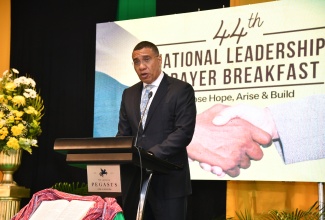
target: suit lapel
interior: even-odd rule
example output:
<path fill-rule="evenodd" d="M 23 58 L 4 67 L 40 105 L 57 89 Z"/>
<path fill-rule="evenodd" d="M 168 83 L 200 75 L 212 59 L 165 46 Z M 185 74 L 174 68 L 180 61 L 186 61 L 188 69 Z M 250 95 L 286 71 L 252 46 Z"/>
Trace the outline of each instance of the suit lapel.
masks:
<path fill-rule="evenodd" d="M 146 121 L 146 125 L 150 122 L 151 119 L 154 113 L 157 109 L 157 108 L 161 102 L 163 97 L 165 96 L 168 90 L 169 83 L 168 82 L 168 77 L 164 72 L 164 76 L 158 88 L 150 106 Z M 145 130 L 146 128 L 147 127 L 145 125 Z"/>
<path fill-rule="evenodd" d="M 133 109 L 135 109 L 136 121 L 138 121 L 139 122 L 141 118 L 140 106 L 142 90 L 143 88 L 143 84 L 141 81 L 136 88 L 136 90 L 134 96 L 133 105 L 134 105 Z M 140 127 L 142 127 L 141 125 Z"/>

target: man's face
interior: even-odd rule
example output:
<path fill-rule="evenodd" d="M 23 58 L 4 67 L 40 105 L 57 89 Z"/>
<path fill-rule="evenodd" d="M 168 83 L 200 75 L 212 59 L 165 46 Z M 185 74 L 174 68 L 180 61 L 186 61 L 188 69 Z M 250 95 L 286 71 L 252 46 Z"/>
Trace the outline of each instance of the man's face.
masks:
<path fill-rule="evenodd" d="M 161 68 L 162 60 L 160 55 L 156 55 L 152 50 L 151 48 L 141 48 L 143 49 L 133 51 L 132 56 L 134 68 L 140 80 L 145 83 L 150 84 L 156 80 L 161 72 Z"/>

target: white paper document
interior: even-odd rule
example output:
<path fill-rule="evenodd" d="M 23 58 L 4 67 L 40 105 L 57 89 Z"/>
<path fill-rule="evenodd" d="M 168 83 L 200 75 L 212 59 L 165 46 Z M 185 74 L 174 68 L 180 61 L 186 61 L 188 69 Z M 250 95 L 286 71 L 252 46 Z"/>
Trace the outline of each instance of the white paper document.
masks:
<path fill-rule="evenodd" d="M 67 200 L 54 200 L 50 201 L 43 201 L 34 213 L 29 219 L 32 220 L 45 220 L 43 219 L 50 220 L 82 220 L 89 210 L 89 209 L 93 207 L 95 203 L 94 201 L 90 201 L 72 200 L 70 202 Z"/>

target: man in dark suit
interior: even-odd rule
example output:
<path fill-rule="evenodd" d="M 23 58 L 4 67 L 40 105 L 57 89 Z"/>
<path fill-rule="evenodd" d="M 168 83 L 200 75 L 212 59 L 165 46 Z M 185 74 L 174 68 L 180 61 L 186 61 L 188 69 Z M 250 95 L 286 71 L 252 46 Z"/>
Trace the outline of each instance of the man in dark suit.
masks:
<path fill-rule="evenodd" d="M 192 192 L 191 185 L 188 158 L 186 147 L 191 142 L 194 131 L 196 119 L 196 109 L 194 91 L 191 85 L 180 80 L 170 77 L 162 71 L 161 67 L 162 63 L 162 58 L 156 45 L 147 41 L 143 41 L 136 45 L 132 53 L 134 68 L 138 76 L 141 81 L 131 87 L 124 90 L 121 103 L 118 130 L 117 136 L 138 136 L 137 142 L 137 146 L 151 153 L 155 156 L 159 158 L 175 164 L 183 165 L 183 169 L 171 171 L 167 174 L 154 173 L 150 184 L 145 211 L 144 219 L 149 220 L 186 220 L 187 204 L 187 196 Z M 128 172 L 129 179 L 139 176 L 138 168 L 123 170 L 122 167 L 122 172 Z M 126 202 L 124 206 L 126 220 L 135 220 L 128 214 L 129 210 L 134 208 Z M 140 111 L 140 105 L 142 97 L 149 99 L 143 104 L 147 106 L 147 113 Z M 130 191 L 139 192 L 135 181 L 128 185 Z M 144 93 L 146 85 L 151 85 L 149 95 Z M 142 124 L 139 124 L 142 116 Z"/>

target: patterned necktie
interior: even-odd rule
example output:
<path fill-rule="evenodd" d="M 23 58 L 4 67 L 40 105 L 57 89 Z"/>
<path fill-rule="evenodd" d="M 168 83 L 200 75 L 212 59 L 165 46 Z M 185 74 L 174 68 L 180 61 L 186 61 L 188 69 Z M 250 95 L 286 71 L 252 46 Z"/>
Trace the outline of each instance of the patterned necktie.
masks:
<path fill-rule="evenodd" d="M 149 94 L 150 90 L 155 86 L 151 85 L 146 85 L 145 87 L 145 91 L 141 99 L 140 108 L 142 119 L 142 126 L 144 129 L 145 122 L 147 117 L 148 111 L 148 107 L 144 113 L 143 112 L 145 109 L 148 103 L 149 99 Z"/>

